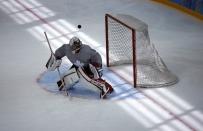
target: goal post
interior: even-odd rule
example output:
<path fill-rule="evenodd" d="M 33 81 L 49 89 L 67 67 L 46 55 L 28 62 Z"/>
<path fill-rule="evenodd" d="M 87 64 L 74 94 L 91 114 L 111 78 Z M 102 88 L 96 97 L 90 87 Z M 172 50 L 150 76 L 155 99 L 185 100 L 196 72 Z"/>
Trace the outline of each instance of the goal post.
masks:
<path fill-rule="evenodd" d="M 111 65 L 109 61 L 109 34 L 110 36 L 109 31 L 109 19 L 111 19 L 116 22 L 116 21 L 120 24 L 122 24 L 120 25 L 129 29 L 132 40 L 131 38 L 132 49 L 132 52 L 135 52 L 136 48 L 136 43 L 135 38 L 136 40 L 135 36 L 136 38 L 135 32 L 136 34 L 135 29 L 132 28 L 118 19 L 117 19 L 114 17 L 108 14 L 106 14 L 105 17 L 105 25 L 106 41 L 106 59 L 107 67 L 110 67 Z M 133 70 L 133 84 L 136 85 L 137 85 L 136 82 L 137 81 L 136 78 L 137 77 L 136 74 L 136 57 L 135 53 L 132 53 L 132 58 L 133 68 L 132 66 Z M 120 61 L 122 61 L 121 59 Z"/>
<path fill-rule="evenodd" d="M 105 26 L 106 48 L 106 61 L 107 67 L 119 66 L 122 65 L 127 64 L 131 66 L 133 80 L 132 84 L 136 87 L 157 87 L 171 85 L 177 83 L 177 77 L 170 72 L 158 53 L 154 46 L 150 41 L 148 30 L 148 25 L 142 21 L 134 17 L 127 15 L 121 14 L 114 16 L 109 14 L 105 14 Z"/>

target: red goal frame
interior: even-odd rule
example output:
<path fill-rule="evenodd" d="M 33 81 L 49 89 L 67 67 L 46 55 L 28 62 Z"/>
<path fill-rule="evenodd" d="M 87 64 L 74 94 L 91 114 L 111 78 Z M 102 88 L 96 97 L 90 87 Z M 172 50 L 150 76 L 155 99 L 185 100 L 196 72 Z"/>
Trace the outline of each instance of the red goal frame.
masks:
<path fill-rule="evenodd" d="M 109 40 L 109 27 L 108 23 L 109 19 L 111 19 L 118 23 L 127 28 L 131 31 L 132 37 L 131 36 L 132 40 L 132 50 L 133 66 L 133 83 L 135 88 L 137 84 L 137 76 L 136 61 L 136 56 L 137 58 L 136 53 L 136 30 L 123 22 L 115 17 L 109 14 L 105 14 L 105 31 L 106 47 L 106 61 L 107 67 L 110 67 L 109 60 L 109 43 L 110 45 Z"/>

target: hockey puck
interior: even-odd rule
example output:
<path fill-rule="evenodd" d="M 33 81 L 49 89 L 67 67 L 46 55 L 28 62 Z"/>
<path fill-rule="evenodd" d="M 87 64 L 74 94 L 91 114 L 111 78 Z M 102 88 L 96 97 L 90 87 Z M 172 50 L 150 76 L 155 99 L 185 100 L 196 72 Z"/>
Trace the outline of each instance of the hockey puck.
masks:
<path fill-rule="evenodd" d="M 77 26 L 79 30 L 82 26 L 80 25 L 79 25 Z"/>

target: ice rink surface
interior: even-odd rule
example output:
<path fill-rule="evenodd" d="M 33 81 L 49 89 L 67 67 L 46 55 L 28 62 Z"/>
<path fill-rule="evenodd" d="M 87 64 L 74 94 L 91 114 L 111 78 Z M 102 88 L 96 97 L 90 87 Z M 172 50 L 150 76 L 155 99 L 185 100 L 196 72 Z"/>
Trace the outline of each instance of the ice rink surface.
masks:
<path fill-rule="evenodd" d="M 58 1 L 50 0 L 0 0 L 0 71 L 0 131 L 104 131 L 194 131 L 203 129 L 203 97 L 202 99 L 203 88 L 202 84 L 203 78 L 203 22 L 186 14 L 163 5 L 146 0 L 62 0 Z M 67 43 L 70 37 L 73 36 L 68 33 L 76 30 L 75 26 L 80 23 L 82 26 L 81 32 L 73 34 L 80 37 L 84 43 L 88 44 L 101 53 L 105 64 L 105 46 L 104 17 L 105 13 L 115 14 L 119 13 L 131 15 L 147 23 L 149 27 L 149 34 L 151 39 L 163 60 L 171 71 L 178 76 L 179 82 L 173 86 L 151 89 L 134 89 L 117 75 L 105 68 L 104 76 L 115 88 L 117 94 L 110 99 L 106 100 L 90 99 L 85 99 L 78 97 L 71 98 L 44 90 L 38 81 L 46 70 L 45 64 L 50 54 L 48 47 L 43 34 L 45 30 L 49 35 L 50 41 L 55 49 L 63 43 Z M 64 60 L 66 66 L 68 61 Z"/>

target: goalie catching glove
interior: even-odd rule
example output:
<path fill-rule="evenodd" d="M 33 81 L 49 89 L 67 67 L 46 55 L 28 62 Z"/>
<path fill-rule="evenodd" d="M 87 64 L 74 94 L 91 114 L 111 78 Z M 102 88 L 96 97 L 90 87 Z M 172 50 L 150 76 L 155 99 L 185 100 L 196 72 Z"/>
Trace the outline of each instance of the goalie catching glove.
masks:
<path fill-rule="evenodd" d="M 61 65 L 62 61 L 61 59 L 56 59 L 56 57 L 52 54 L 46 64 L 46 66 L 49 71 L 53 71 Z"/>

